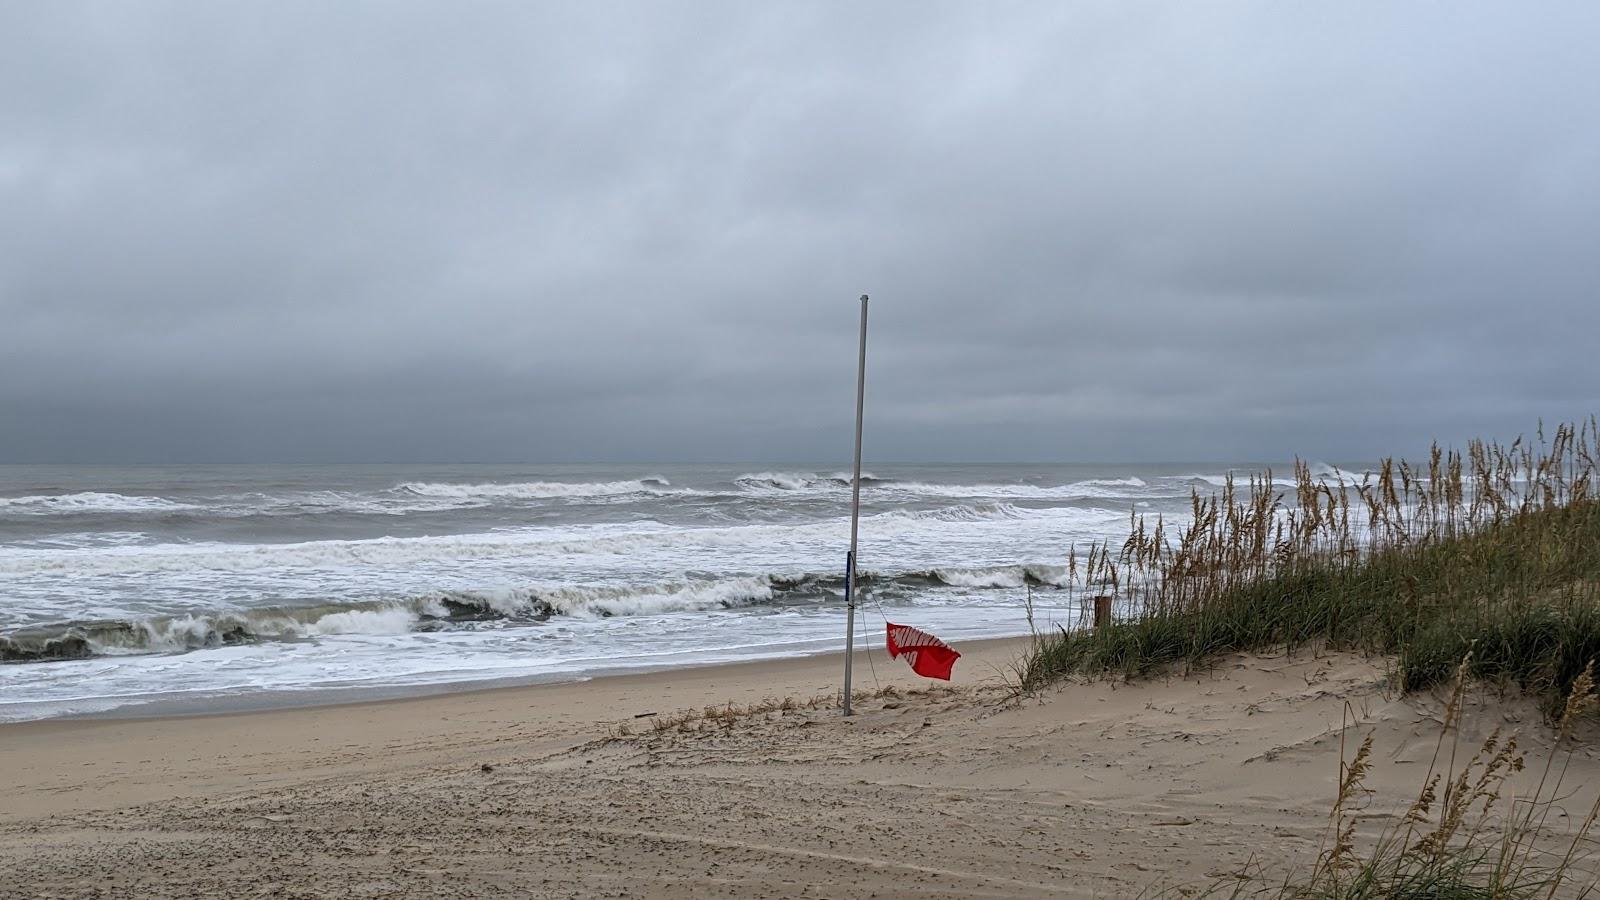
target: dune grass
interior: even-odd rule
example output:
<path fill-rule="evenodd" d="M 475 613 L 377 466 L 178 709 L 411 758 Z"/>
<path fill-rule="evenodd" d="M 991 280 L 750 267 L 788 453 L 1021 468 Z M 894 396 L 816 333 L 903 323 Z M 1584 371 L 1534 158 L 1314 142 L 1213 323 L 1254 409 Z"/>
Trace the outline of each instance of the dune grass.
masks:
<path fill-rule="evenodd" d="M 1363 784 L 1378 758 L 1369 733 L 1350 754 L 1342 743 L 1337 793 L 1318 856 L 1310 867 L 1281 876 L 1259 869 L 1224 878 L 1203 889 L 1167 890 L 1161 896 L 1259 898 L 1270 900 L 1526 900 L 1592 896 L 1600 882 L 1594 833 L 1600 814 L 1600 797 L 1585 809 L 1567 807 L 1571 788 L 1564 783 L 1574 747 L 1573 726 L 1600 706 L 1592 669 L 1579 672 L 1553 721 L 1556 739 L 1531 792 L 1520 797 L 1508 782 L 1526 766 L 1517 735 L 1496 731 L 1469 754 L 1454 744 L 1464 712 L 1464 688 L 1469 679 L 1470 660 L 1465 658 L 1453 669 L 1451 690 L 1432 759 L 1415 798 L 1389 813 L 1373 813 L 1381 804 Z M 1362 836 L 1358 826 L 1366 818 L 1388 821 L 1374 834 Z"/>
<path fill-rule="evenodd" d="M 1255 870 L 1180 895 L 1357 900 L 1592 896 L 1598 884 L 1594 835 L 1600 800 L 1560 835 L 1546 827 L 1549 814 L 1566 798 L 1557 753 L 1573 754 L 1575 720 L 1597 712 L 1593 662 L 1600 657 L 1600 432 L 1594 418 L 1506 448 L 1474 441 L 1464 454 L 1434 449 L 1425 467 L 1388 459 L 1358 481 L 1315 476 L 1298 463 L 1290 491 L 1266 473 L 1211 497 L 1193 496 L 1191 523 L 1170 536 L 1165 522 L 1131 518 L 1129 539 L 1119 548 L 1097 545 L 1070 554 L 1068 588 L 1079 595 L 1086 617 L 1095 596 L 1112 595 L 1121 613 L 1110 625 L 1039 635 L 1021 670 L 1021 689 L 1034 690 L 1070 675 L 1138 677 L 1175 666 L 1197 669 L 1221 654 L 1283 646 L 1330 645 L 1391 656 L 1400 688 L 1408 691 L 1454 684 L 1433 762 L 1411 806 L 1359 850 L 1357 799 L 1373 760 L 1370 734 L 1349 757 L 1341 751 L 1339 790 L 1321 852 L 1312 867 L 1284 875 Z M 1459 720 L 1463 686 L 1474 679 L 1515 686 L 1540 700 L 1556 732 L 1556 746 L 1531 797 L 1501 799 L 1501 786 L 1524 764 L 1514 736 L 1494 735 L 1453 772 L 1443 751 Z"/>
<path fill-rule="evenodd" d="M 1122 611 L 1118 621 L 1107 628 L 1070 630 L 1040 636 L 1020 675 L 1023 689 L 1036 689 L 1069 674 L 1136 677 L 1177 664 L 1193 668 L 1223 653 L 1318 643 L 1393 655 L 1401 687 L 1412 691 L 1446 682 L 1470 649 L 1470 677 L 1510 682 L 1540 697 L 1553 715 L 1589 662 L 1600 655 L 1600 500 L 1592 491 L 1600 482 L 1600 430 L 1593 419 L 1581 425 L 1560 425 L 1550 439 L 1501 447 L 1474 441 L 1465 454 L 1435 450 L 1424 468 L 1388 459 L 1359 482 L 1315 477 L 1306 465 L 1297 465 L 1291 494 L 1268 474 L 1252 478 L 1242 491 L 1231 482 L 1216 497 L 1193 496 L 1193 522 L 1170 538 L 1165 523 L 1132 518 L 1129 539 L 1120 549 L 1097 545 L 1069 560 L 1069 586 L 1087 605 L 1095 594 L 1114 594 Z"/>

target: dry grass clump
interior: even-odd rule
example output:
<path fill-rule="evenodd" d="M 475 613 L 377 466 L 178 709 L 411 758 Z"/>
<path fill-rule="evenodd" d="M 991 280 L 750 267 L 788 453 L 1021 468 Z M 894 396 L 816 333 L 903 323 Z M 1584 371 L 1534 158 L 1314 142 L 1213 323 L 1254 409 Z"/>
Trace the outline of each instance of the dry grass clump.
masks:
<path fill-rule="evenodd" d="M 1310 870 L 1274 878 L 1262 870 L 1239 875 L 1199 892 L 1202 896 L 1278 898 L 1282 900 L 1443 900 L 1450 898 L 1493 898 L 1499 900 L 1588 896 L 1600 885 L 1600 846 L 1593 831 L 1600 814 L 1600 797 L 1579 821 L 1562 829 L 1551 828 L 1547 819 L 1571 794 L 1562 780 L 1575 749 L 1570 739 L 1572 723 L 1597 705 L 1592 668 L 1579 677 L 1565 700 L 1554 743 L 1537 786 L 1529 797 L 1515 797 L 1507 788 L 1507 780 L 1524 769 L 1525 759 L 1515 734 L 1505 736 L 1497 729 L 1458 766 L 1454 765 L 1459 747 L 1445 737 L 1459 734 L 1463 692 L 1471 665 L 1461 660 L 1438 744 L 1418 795 L 1395 822 L 1375 835 L 1364 853 L 1358 851 L 1357 813 L 1374 805 L 1363 783 L 1372 766 L 1372 737 L 1369 733 L 1348 762 L 1341 751 L 1340 778 L 1324 846 Z"/>
<path fill-rule="evenodd" d="M 1445 683 L 1470 647 L 1472 677 L 1506 680 L 1544 697 L 1553 716 L 1587 661 L 1600 652 L 1600 428 L 1594 418 L 1581 425 L 1561 425 L 1550 438 L 1505 447 L 1473 441 L 1464 454 L 1434 448 L 1425 467 L 1387 458 L 1355 484 L 1340 476 L 1319 477 L 1297 462 L 1292 490 L 1281 490 L 1270 473 L 1250 478 L 1242 490 L 1230 479 L 1217 496 L 1192 495 L 1192 521 L 1182 530 L 1132 515 L 1129 536 L 1120 548 L 1100 544 L 1069 552 L 1068 590 L 1077 593 L 1087 614 L 1091 596 L 1110 593 L 1117 597 L 1121 620 L 1108 629 L 1066 630 L 1040 638 L 1021 675 L 1024 688 L 1033 689 L 1071 673 L 1140 675 L 1177 661 L 1194 667 L 1221 653 L 1322 642 L 1397 656 L 1401 685 L 1409 690 Z"/>
<path fill-rule="evenodd" d="M 839 693 L 818 695 L 804 699 L 788 696 L 781 698 L 767 698 L 751 704 L 738 704 L 731 701 L 723 705 L 681 710 L 665 715 L 651 713 L 640 716 L 635 722 L 620 722 L 610 727 L 608 735 L 612 740 L 669 733 L 695 733 L 733 730 L 739 723 L 758 717 L 796 715 L 814 711 L 840 708 L 843 702 Z M 882 699 L 886 708 L 894 708 L 900 700 L 945 697 L 961 693 L 963 689 L 957 686 L 933 685 L 923 688 L 901 688 L 890 685 L 869 691 L 854 691 L 851 697 L 856 704 Z"/>

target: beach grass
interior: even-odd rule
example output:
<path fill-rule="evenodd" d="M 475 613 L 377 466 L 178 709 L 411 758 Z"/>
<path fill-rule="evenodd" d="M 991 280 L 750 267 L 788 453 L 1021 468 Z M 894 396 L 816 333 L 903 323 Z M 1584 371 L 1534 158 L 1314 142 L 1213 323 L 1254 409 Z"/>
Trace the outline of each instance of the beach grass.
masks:
<path fill-rule="evenodd" d="M 683 709 L 663 714 L 652 712 L 637 716 L 635 722 L 618 722 L 608 729 L 608 742 L 673 733 L 686 734 L 732 730 L 742 721 L 770 715 L 782 716 L 842 708 L 842 692 L 800 698 L 795 696 L 769 697 L 756 702 L 741 704 L 730 701 L 722 705 Z M 945 698 L 965 694 L 966 688 L 959 686 L 930 684 L 925 686 L 904 688 L 888 685 L 871 690 L 852 691 L 853 702 L 885 701 L 897 705 L 901 699 Z"/>
<path fill-rule="evenodd" d="M 1390 458 L 1360 480 L 1315 475 L 1302 463 L 1287 485 L 1263 473 L 1240 489 L 1231 480 L 1217 496 L 1192 498 L 1192 523 L 1172 534 L 1165 522 L 1131 518 L 1130 537 L 1120 548 L 1098 545 L 1070 553 L 1068 584 L 1088 610 L 1097 594 L 1115 596 L 1120 616 L 1107 627 L 1067 629 L 1041 635 L 1019 671 L 1022 689 L 1035 690 L 1068 675 L 1137 677 L 1178 665 L 1192 670 L 1225 653 L 1284 646 L 1328 645 L 1393 656 L 1400 688 L 1414 691 L 1447 682 L 1465 657 L 1470 677 L 1512 684 L 1540 698 L 1552 716 L 1600 648 L 1600 470 L 1600 427 L 1594 419 L 1505 447 L 1474 441 L 1463 454 L 1434 449 L 1423 467 Z"/>
<path fill-rule="evenodd" d="M 1465 708 L 1463 691 L 1471 677 L 1471 657 L 1465 657 L 1452 669 L 1450 690 L 1433 755 L 1415 798 L 1395 812 L 1375 834 L 1361 836 L 1359 827 L 1379 802 L 1364 785 L 1377 759 L 1370 733 L 1350 752 L 1342 741 L 1337 793 L 1316 860 L 1310 867 L 1284 875 L 1258 869 L 1221 879 L 1202 889 L 1167 890 L 1163 896 L 1281 900 L 1526 900 L 1591 896 L 1600 886 L 1595 829 L 1600 819 L 1600 797 L 1586 809 L 1568 809 L 1567 773 L 1575 747 L 1573 727 L 1600 704 L 1593 668 L 1586 668 L 1575 679 L 1553 721 L 1556 737 L 1531 793 L 1520 797 L 1508 782 L 1526 766 L 1517 735 L 1496 729 L 1470 753 L 1456 745 Z"/>
<path fill-rule="evenodd" d="M 1423 466 L 1389 458 L 1361 478 L 1315 474 L 1302 462 L 1286 483 L 1264 473 L 1209 497 L 1192 495 L 1192 521 L 1180 530 L 1132 516 L 1129 539 L 1120 547 L 1097 545 L 1069 554 L 1068 590 L 1078 593 L 1087 620 L 1097 598 L 1111 597 L 1118 615 L 1109 623 L 1039 635 L 1019 670 L 1021 691 L 1035 690 L 1072 675 L 1135 678 L 1178 667 L 1197 670 L 1223 654 L 1277 647 L 1333 646 L 1387 656 L 1402 691 L 1452 686 L 1434 756 L 1415 798 L 1374 835 L 1359 827 L 1378 801 L 1363 785 L 1376 760 L 1370 734 L 1342 750 L 1337 795 L 1315 863 L 1287 873 L 1258 869 L 1164 896 L 1344 900 L 1589 897 L 1600 884 L 1594 836 L 1600 801 L 1567 819 L 1565 774 L 1576 747 L 1576 720 L 1596 713 L 1595 669 L 1600 649 L 1600 431 L 1593 419 L 1504 447 L 1475 441 L 1463 454 L 1434 448 Z M 1506 781 L 1525 766 L 1517 736 L 1497 731 L 1474 750 L 1456 747 L 1466 685 L 1479 680 L 1514 687 L 1539 701 L 1556 735 L 1533 794 L 1517 797 Z"/>

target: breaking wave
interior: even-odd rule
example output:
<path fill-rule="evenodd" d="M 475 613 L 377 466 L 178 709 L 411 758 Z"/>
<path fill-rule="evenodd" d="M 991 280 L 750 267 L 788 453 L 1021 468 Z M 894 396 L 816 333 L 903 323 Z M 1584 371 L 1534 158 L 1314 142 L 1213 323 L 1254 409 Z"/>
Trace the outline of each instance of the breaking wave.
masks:
<path fill-rule="evenodd" d="M 1310 473 L 1317 480 L 1336 484 L 1340 482 L 1351 485 L 1361 484 L 1364 480 L 1371 479 L 1375 473 L 1368 471 L 1356 472 L 1323 462 L 1314 462 L 1307 465 Z"/>
<path fill-rule="evenodd" d="M 967 505 L 962 505 L 915 511 L 893 510 L 880 514 L 873 519 L 936 522 L 972 522 L 1018 520 L 1052 515 L 1054 511 L 1026 509 L 1005 502 L 993 501 Z"/>
<path fill-rule="evenodd" d="M 837 472 L 830 474 L 779 472 L 745 473 L 732 480 L 734 484 L 744 490 L 767 491 L 827 491 L 850 488 L 854 479 L 850 472 Z M 862 485 L 881 484 L 886 481 L 864 471 L 861 476 Z"/>
<path fill-rule="evenodd" d="M 617 496 L 632 494 L 656 495 L 682 492 L 671 490 L 669 482 L 660 476 L 633 480 L 587 483 L 536 481 L 531 482 L 463 484 L 459 483 L 411 482 L 401 483 L 394 488 L 394 492 L 416 496 L 453 499 L 526 499 Z"/>
<path fill-rule="evenodd" d="M 183 499 L 92 491 L 0 497 L 0 517 L 21 516 L 116 514 L 188 514 L 229 519 L 334 514 L 401 516 L 544 500 L 603 503 L 660 497 L 754 496 L 773 497 L 814 495 L 844 497 L 852 485 L 850 473 L 764 471 L 741 474 L 719 489 L 679 487 L 660 476 L 601 482 L 530 481 L 512 482 L 456 482 L 408 481 L 374 491 L 323 490 L 270 494 L 258 492 Z M 863 472 L 862 485 L 879 499 L 1020 500 L 1126 499 L 1151 488 L 1139 477 L 1092 479 L 1058 486 L 1023 484 L 957 484 L 897 481 Z M 1216 485 L 1221 478 L 1197 475 Z"/>
<path fill-rule="evenodd" d="M 1017 588 L 1029 585 L 1045 587 L 1065 587 L 1069 571 L 1063 566 L 1031 565 L 970 569 L 936 569 L 933 573 L 940 582 L 951 587 L 984 588 Z"/>
<path fill-rule="evenodd" d="M 1173 480 L 1182 481 L 1207 493 L 1214 489 L 1225 488 L 1231 473 L 1215 474 L 1192 473 L 1187 475 L 1173 476 Z M 1313 479 L 1336 486 L 1341 476 L 1347 485 L 1360 484 L 1362 479 L 1347 472 L 1320 465 L 1312 469 Z M 1255 471 L 1234 471 L 1231 475 L 1236 488 L 1241 491 L 1248 489 L 1252 478 L 1263 479 L 1266 473 Z M 1295 487 L 1298 483 L 1296 479 L 1274 472 L 1270 482 L 1277 487 Z"/>
<path fill-rule="evenodd" d="M 508 559 L 525 560 L 538 555 L 626 554 L 681 548 L 722 547 L 740 549 L 777 537 L 790 541 L 832 539 L 840 533 L 842 520 L 829 519 L 800 524 L 747 524 L 685 529 L 650 520 L 587 528 L 547 528 L 475 534 L 318 541 L 282 544 L 234 544 L 210 543 L 115 546 L 92 550 L 10 549 L 0 553 L 0 574 L 21 574 L 57 571 L 134 576 L 175 572 L 250 573 L 288 569 L 311 570 L 346 570 L 364 567 L 405 568 L 418 563 Z M 1095 517 L 1122 520 L 1123 513 L 1064 509 L 1023 509 L 1001 501 L 912 511 L 893 510 L 862 518 L 863 527 L 880 539 L 925 534 L 930 527 L 1037 519 L 1079 521 Z"/>
<path fill-rule="evenodd" d="M 1095 479 L 1054 486 L 1023 484 L 976 484 L 970 485 L 912 482 L 891 485 L 893 491 L 918 497 L 957 499 L 1056 500 L 1129 499 L 1136 495 L 1143 496 L 1149 487 L 1143 480 L 1131 477 L 1126 479 Z"/>
<path fill-rule="evenodd" d="M 191 510 L 198 507 L 159 497 L 134 496 L 103 492 L 79 492 L 70 494 L 32 495 L 0 499 L 0 514 L 73 514 L 96 513 L 143 513 Z"/>
<path fill-rule="evenodd" d="M 841 601 L 845 584 L 842 573 L 788 575 L 765 574 L 714 579 L 694 579 L 654 585 L 533 587 L 521 589 L 435 592 L 405 599 L 207 612 L 133 620 L 108 620 L 32 626 L 0 635 L 0 663 L 44 662 L 105 656 L 175 653 L 270 641 L 295 641 L 342 635 L 387 635 L 539 624 L 558 617 L 589 619 L 656 615 L 758 606 L 812 606 Z M 893 602 L 929 588 L 992 589 L 1063 586 L 1065 567 L 1032 564 L 981 568 L 943 568 L 897 573 L 859 572 L 860 585 L 883 602 Z"/>
<path fill-rule="evenodd" d="M 862 473 L 862 486 L 876 492 L 877 496 L 926 498 L 965 499 L 1063 500 L 1104 498 L 1125 499 L 1149 490 L 1150 484 L 1135 475 L 1123 478 L 1091 479 L 1061 485 L 1005 484 L 964 484 L 896 481 Z M 789 472 L 757 472 L 744 474 L 733 480 L 734 485 L 747 492 L 774 494 L 789 492 L 838 492 L 851 488 L 851 476 L 847 471 L 829 475 Z"/>
<path fill-rule="evenodd" d="M 1082 486 L 1122 487 L 1141 488 L 1148 487 L 1148 483 L 1143 479 L 1136 476 L 1131 476 L 1123 478 L 1103 479 L 1089 479 L 1075 483 Z"/>

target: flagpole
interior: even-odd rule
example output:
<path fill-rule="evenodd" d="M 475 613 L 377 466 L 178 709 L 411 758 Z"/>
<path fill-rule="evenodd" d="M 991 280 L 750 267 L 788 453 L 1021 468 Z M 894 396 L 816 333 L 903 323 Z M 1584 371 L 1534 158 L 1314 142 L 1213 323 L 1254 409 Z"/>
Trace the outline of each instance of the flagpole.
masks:
<path fill-rule="evenodd" d="M 846 575 L 847 631 L 844 676 L 843 715 L 852 716 L 852 674 L 854 623 L 856 604 L 856 558 L 858 533 L 865 370 L 868 303 L 868 295 L 860 295 L 860 323 L 853 474 L 850 543 Z"/>

